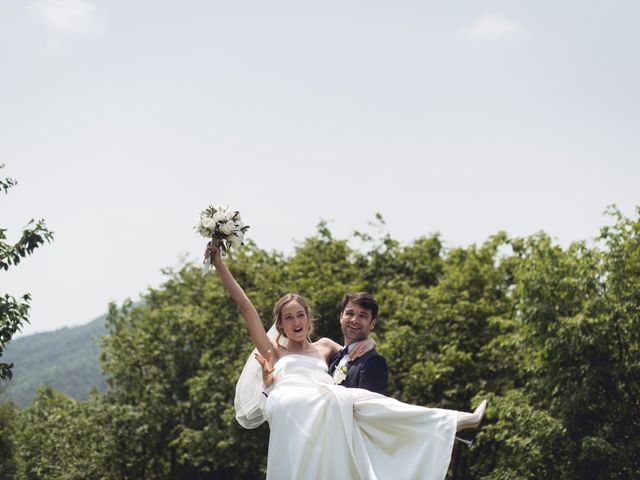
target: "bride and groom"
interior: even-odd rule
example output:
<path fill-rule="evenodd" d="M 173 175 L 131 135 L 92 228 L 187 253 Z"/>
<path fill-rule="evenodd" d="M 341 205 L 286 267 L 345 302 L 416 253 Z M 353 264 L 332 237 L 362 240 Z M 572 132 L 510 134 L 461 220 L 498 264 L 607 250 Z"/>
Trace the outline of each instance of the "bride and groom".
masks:
<path fill-rule="evenodd" d="M 439 480 L 446 478 L 455 435 L 458 430 L 477 426 L 484 412 L 485 402 L 472 413 L 410 405 L 385 396 L 388 376 L 386 362 L 372 347 L 367 339 L 377 317 L 377 305 L 367 293 L 345 297 L 340 320 L 347 349 L 325 337 L 311 343 L 314 319 L 305 300 L 297 294 L 284 295 L 274 306 L 274 326 L 266 333 L 255 308 L 223 262 L 219 250 L 214 248 L 207 253 L 213 253 L 213 263 L 225 287 L 240 309 L 256 351 L 245 365 L 236 388 L 235 408 L 238 421 L 244 428 L 255 428 L 266 420 L 270 428 L 267 473 L 267 479 L 343 479 L 378 479 L 397 478 Z M 271 384 L 271 391 L 266 398 L 262 391 L 263 383 Z"/>
<path fill-rule="evenodd" d="M 375 343 L 368 337 L 375 325 L 379 308 L 377 303 L 373 296 L 365 291 L 355 294 L 349 293 L 344 296 L 339 320 L 344 340 L 344 347 L 327 359 L 328 374 L 332 377 L 335 384 L 351 388 L 361 388 L 384 395 L 388 395 L 388 369 L 386 361 L 375 349 Z M 263 385 L 263 392 L 267 397 L 273 387 L 272 367 L 270 359 L 264 359 L 258 353 L 256 357 L 263 368 L 264 374 Z"/>

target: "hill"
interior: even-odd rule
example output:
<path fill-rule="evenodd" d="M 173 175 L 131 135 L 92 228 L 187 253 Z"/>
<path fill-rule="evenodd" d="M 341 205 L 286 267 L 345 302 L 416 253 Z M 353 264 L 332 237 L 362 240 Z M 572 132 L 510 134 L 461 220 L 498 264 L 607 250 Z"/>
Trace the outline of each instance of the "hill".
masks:
<path fill-rule="evenodd" d="M 13 379 L 5 386 L 4 395 L 13 400 L 22 407 L 26 407 L 33 399 L 39 385 L 49 385 L 73 398 L 85 400 L 92 387 L 103 392 L 106 388 L 106 383 L 101 371 L 99 362 L 100 350 L 96 342 L 98 336 L 106 334 L 104 323 L 105 315 L 85 325 L 74 327 L 67 327 L 55 331 L 40 333 L 18 338 L 9 343 L 3 356 L 4 361 L 15 364 L 13 371 Z"/>

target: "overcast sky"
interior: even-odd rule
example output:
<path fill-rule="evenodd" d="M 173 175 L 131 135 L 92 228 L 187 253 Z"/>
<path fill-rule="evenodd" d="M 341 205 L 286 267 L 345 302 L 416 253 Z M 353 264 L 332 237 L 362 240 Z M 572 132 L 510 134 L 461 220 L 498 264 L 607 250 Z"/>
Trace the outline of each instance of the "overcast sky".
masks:
<path fill-rule="evenodd" d="M 162 281 L 161 268 L 179 265 L 181 255 L 199 259 L 204 243 L 192 229 L 199 211 L 212 203 L 239 209 L 250 228 L 248 234 L 260 247 L 289 252 L 325 218 L 337 237 L 347 237 L 354 229 L 365 230 L 377 211 L 386 219 L 391 236 L 405 242 L 439 231 L 449 247 L 480 243 L 499 230 L 526 236 L 543 229 L 562 244 L 593 237 L 608 220 L 602 214 L 608 204 L 617 203 L 628 216 L 639 203 L 640 159 L 640 1 L 470 1 L 447 2 L 390 0 L 243 1 L 3 0 L 0 4 L 0 163 L 6 163 L 0 175 L 16 178 L 19 184 L 0 198 L 1 225 L 14 241 L 29 218 L 45 218 L 56 240 L 1 276 L 0 290 L 17 296 L 28 291 L 33 295 L 29 333 L 86 323 L 105 312 L 109 302 L 132 298 Z"/>

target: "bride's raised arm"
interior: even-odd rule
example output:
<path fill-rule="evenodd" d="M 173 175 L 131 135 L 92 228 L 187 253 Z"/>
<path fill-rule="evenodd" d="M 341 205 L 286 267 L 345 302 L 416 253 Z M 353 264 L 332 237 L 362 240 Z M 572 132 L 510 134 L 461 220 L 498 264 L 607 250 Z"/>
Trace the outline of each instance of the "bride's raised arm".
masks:
<path fill-rule="evenodd" d="M 239 308 L 244 319 L 254 344 L 262 357 L 268 358 L 269 351 L 273 351 L 277 359 L 278 353 L 265 331 L 257 311 L 248 297 L 232 275 L 222 259 L 220 248 L 208 246 L 207 248 L 206 255 L 213 254 L 212 262 L 225 287 Z"/>

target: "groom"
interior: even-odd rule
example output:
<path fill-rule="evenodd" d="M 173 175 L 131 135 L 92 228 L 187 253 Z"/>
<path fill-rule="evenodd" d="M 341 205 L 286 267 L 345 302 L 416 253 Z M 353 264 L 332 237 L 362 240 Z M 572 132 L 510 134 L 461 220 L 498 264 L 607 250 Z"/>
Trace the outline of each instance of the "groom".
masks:
<path fill-rule="evenodd" d="M 374 328 L 378 312 L 378 305 L 373 296 L 365 292 L 354 294 L 348 294 L 344 296 L 340 318 L 341 329 L 344 336 L 345 348 L 330 358 L 328 362 L 330 375 L 334 378 L 334 382 L 347 387 L 362 388 L 388 396 L 388 370 L 386 361 L 374 348 L 352 362 L 348 358 L 348 353 L 355 344 L 368 338 L 369 334 Z"/>

